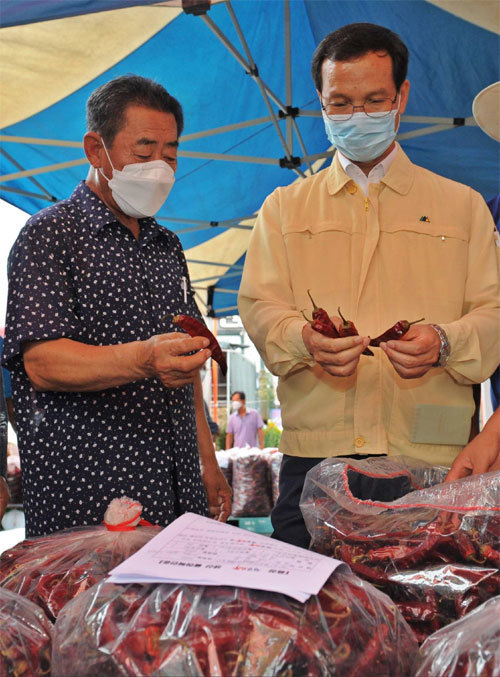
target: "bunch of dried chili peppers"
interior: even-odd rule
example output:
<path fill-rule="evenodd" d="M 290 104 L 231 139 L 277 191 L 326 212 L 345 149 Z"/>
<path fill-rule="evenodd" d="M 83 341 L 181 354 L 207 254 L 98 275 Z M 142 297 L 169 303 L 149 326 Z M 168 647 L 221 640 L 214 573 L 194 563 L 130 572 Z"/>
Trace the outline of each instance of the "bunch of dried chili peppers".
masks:
<path fill-rule="evenodd" d="M 32 602 L 13 592 L 0 588 L 0 675 L 7 677 L 42 677 L 50 675 L 51 663 L 51 653 L 52 631 L 51 624 L 41 609 Z"/>
<path fill-rule="evenodd" d="M 428 485 L 424 479 L 425 468 L 416 468 L 411 472 L 392 461 L 370 458 L 363 461 L 328 459 L 308 473 L 301 504 L 305 520 L 312 537 L 311 549 L 347 562 L 354 573 L 369 581 L 391 597 L 421 642 L 430 634 L 461 617 L 500 592 L 500 512 L 497 505 L 500 486 L 500 473 L 471 477 L 456 483 Z M 358 480 L 361 475 L 362 480 L 398 481 L 399 487 L 410 492 L 391 502 L 379 501 L 375 493 L 369 500 L 359 500 L 352 490 Z M 443 476 L 443 469 L 436 469 L 436 477 Z"/>
<path fill-rule="evenodd" d="M 330 338 L 337 338 L 349 336 L 357 336 L 359 333 L 353 322 L 345 318 L 342 314 L 340 307 L 338 307 L 337 311 L 342 321 L 341 325 L 337 328 L 330 318 L 328 312 L 323 308 L 317 306 L 311 295 L 310 290 L 306 290 L 308 294 L 313 306 L 312 320 L 308 320 L 303 312 L 304 317 L 311 325 L 314 330 Z M 390 327 L 377 337 L 371 339 L 369 345 L 375 347 L 379 347 L 381 342 L 386 342 L 390 340 L 399 340 L 406 334 L 412 325 L 424 320 L 426 318 L 421 318 L 410 322 L 406 320 L 400 320 Z M 367 347 L 363 352 L 364 355 L 373 356 L 374 353 Z"/>
<path fill-rule="evenodd" d="M 104 578 L 109 571 L 131 555 L 148 542 L 158 531 L 158 527 L 141 527 L 133 531 L 109 531 L 103 526 L 97 526 L 64 530 L 48 536 L 25 540 L 0 555 L 0 587 L 21 594 L 41 607 L 51 622 L 55 619 L 63 607 L 74 597 Z"/>
<path fill-rule="evenodd" d="M 374 675 L 406 676 L 408 664 L 417 656 L 417 644 L 411 632 L 387 597 L 351 574 L 334 573 L 319 593 L 302 604 L 282 594 L 226 587 L 178 585 L 136 585 L 118 586 L 103 582 L 79 596 L 64 608 L 55 623 L 53 677 L 77 673 L 81 677 L 98 675 L 222 675 L 226 677 L 254 677 L 265 674 L 286 677 L 315 677 L 319 675 L 342 675 L 346 677 L 359 677 L 369 669 Z"/>
<path fill-rule="evenodd" d="M 431 675 L 443 675 L 457 677 L 479 676 L 484 677 L 494 677 L 500 674 L 500 596 L 489 600 L 463 618 L 436 632 L 425 641 L 421 648 L 421 660 L 414 677 L 427 677 Z"/>

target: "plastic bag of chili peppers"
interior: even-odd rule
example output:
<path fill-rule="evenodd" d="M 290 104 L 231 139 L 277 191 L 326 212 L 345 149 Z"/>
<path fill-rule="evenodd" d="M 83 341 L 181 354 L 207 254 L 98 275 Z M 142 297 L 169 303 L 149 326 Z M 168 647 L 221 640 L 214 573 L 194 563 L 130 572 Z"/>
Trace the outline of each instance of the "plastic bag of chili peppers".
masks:
<path fill-rule="evenodd" d="M 100 675 L 161 675 L 247 677 L 266 675 L 308 677 L 330 676 L 359 677 L 369 669 L 372 675 L 404 676 L 417 655 L 417 644 L 411 631 L 389 599 L 370 585 L 351 574 L 334 573 L 319 593 L 302 604 L 282 594 L 235 588 L 164 584 L 160 585 L 118 585 L 102 582 L 78 597 L 66 606 L 57 619 L 54 630 L 53 675 L 61 677 L 76 673 L 81 677 Z"/>
<path fill-rule="evenodd" d="M 271 478 L 269 458 L 269 452 L 251 448 L 232 450 L 232 487 L 233 491 L 232 516 L 236 517 L 253 516 L 268 516 L 272 508 L 272 499 Z"/>
<path fill-rule="evenodd" d="M 138 550 L 158 533 L 159 527 L 147 526 L 136 527 L 140 520 L 141 505 L 136 501 L 123 497 L 112 501 L 105 515 L 105 525 L 63 530 L 48 536 L 25 540 L 0 555 L 0 587 L 20 594 L 37 604 L 45 611 L 49 619 L 53 621 L 67 602 L 105 577 L 109 571 Z"/>
<path fill-rule="evenodd" d="M 283 454 L 277 450 L 274 450 L 271 455 L 270 460 L 271 480 L 273 505 L 275 505 L 277 501 L 279 494 L 279 475 Z"/>
<path fill-rule="evenodd" d="M 40 677 L 50 674 L 50 662 L 52 635 L 52 627 L 43 611 L 36 605 L 18 594 L 0 588 L 0 674 L 4 677 Z"/>
<path fill-rule="evenodd" d="M 442 483 L 447 469 L 427 467 L 404 457 L 388 458 L 373 458 L 360 461 L 329 458 L 308 472 L 301 501 L 301 507 L 307 527 L 312 536 L 311 549 L 347 562 L 355 573 L 377 586 L 391 597 L 413 629 L 419 641 L 446 625 L 460 618 L 483 602 L 500 592 L 500 471 L 468 477 L 452 483 Z"/>
<path fill-rule="evenodd" d="M 416 673 L 416 677 L 440 676 L 453 677 L 475 677 L 480 675 L 484 677 L 493 677 L 500 674 L 500 596 L 489 600 L 463 618 L 438 631 L 427 638 L 421 647 L 422 660 Z"/>

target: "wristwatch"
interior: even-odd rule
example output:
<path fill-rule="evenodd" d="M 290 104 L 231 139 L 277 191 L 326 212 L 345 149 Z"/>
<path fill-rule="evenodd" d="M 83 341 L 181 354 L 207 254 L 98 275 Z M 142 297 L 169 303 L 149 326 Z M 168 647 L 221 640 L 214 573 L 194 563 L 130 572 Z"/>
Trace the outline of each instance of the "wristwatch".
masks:
<path fill-rule="evenodd" d="M 445 332 L 440 326 L 435 324 L 431 324 L 431 326 L 437 333 L 439 337 L 440 341 L 440 349 L 438 359 L 432 366 L 435 367 L 444 367 L 449 359 L 450 353 L 450 345 L 447 336 Z"/>

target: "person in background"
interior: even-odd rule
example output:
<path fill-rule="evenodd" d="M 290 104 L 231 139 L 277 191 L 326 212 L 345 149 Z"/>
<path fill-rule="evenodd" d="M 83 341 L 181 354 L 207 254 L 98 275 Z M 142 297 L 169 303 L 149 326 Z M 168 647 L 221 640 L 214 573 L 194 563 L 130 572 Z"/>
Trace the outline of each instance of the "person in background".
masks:
<path fill-rule="evenodd" d="M 397 34 L 382 26 L 357 22 L 340 28 L 324 38 L 313 55 L 312 72 L 328 138 L 337 151 L 330 167 L 274 191 L 263 204 L 250 238 L 238 299 L 239 312 L 246 329 L 269 370 L 278 376 L 283 425 L 280 449 L 283 453 L 279 483 L 279 497 L 271 516 L 274 537 L 306 548 L 311 541 L 298 505 L 307 471 L 326 457 L 404 455 L 430 463 L 450 466 L 469 438 L 474 404 L 471 386 L 488 378 L 500 361 L 500 307 L 499 276 L 491 215 L 484 200 L 476 191 L 413 164 L 394 139 L 411 89 L 407 79 L 408 49 Z M 312 329 L 300 312 L 311 308 L 308 289 L 317 304 L 331 313 L 337 308 L 357 326 L 360 336 L 330 338 Z M 373 356 L 363 354 L 371 338 L 382 334 L 400 320 L 416 321 L 399 341 L 394 334 L 373 348 Z M 338 329 L 341 319 L 332 313 L 330 319 Z"/>
<path fill-rule="evenodd" d="M 231 397 L 231 407 L 233 411 L 229 419 L 226 431 L 226 450 L 235 447 L 244 447 L 246 446 L 264 448 L 263 422 L 259 413 L 254 409 L 246 408 L 246 394 L 242 391 L 235 391 Z"/>
<path fill-rule="evenodd" d="M 86 180 L 79 183 L 71 196 L 30 217 L 10 252 L 8 267 L 9 288 L 3 361 L 11 373 L 23 479 L 23 494 L 28 538 L 75 526 L 100 524 L 109 501 L 124 494 L 143 504 L 143 517 L 154 524 L 166 525 L 186 511 L 226 519 L 231 513 L 231 490 L 219 468 L 204 411 L 200 369 L 210 355 L 208 339 L 176 332 L 171 318 L 180 312 L 201 319 L 190 284 L 186 262 L 178 237 L 153 219 L 167 198 L 174 181 L 183 116 L 181 104 L 157 82 L 133 75 L 116 78 L 98 87 L 87 101 L 87 131 L 82 142 L 90 166 Z"/>

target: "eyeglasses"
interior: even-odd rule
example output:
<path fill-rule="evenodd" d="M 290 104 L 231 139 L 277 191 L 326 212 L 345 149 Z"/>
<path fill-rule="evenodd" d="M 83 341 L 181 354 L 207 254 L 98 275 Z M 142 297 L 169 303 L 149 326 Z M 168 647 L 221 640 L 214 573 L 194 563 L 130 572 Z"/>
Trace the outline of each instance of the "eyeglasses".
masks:
<path fill-rule="evenodd" d="M 374 97 L 366 100 L 364 104 L 360 106 L 355 106 L 351 103 L 343 102 L 338 102 L 322 103 L 322 108 L 325 112 L 328 118 L 332 119 L 332 121 L 347 121 L 352 117 L 356 109 L 360 109 L 369 117 L 386 117 L 391 113 L 392 108 L 398 97 L 398 92 L 393 99 Z"/>

